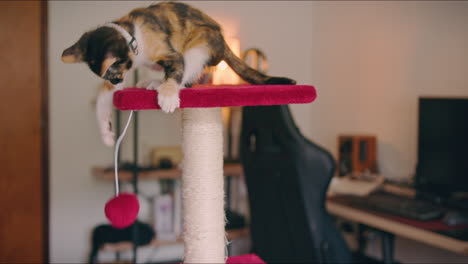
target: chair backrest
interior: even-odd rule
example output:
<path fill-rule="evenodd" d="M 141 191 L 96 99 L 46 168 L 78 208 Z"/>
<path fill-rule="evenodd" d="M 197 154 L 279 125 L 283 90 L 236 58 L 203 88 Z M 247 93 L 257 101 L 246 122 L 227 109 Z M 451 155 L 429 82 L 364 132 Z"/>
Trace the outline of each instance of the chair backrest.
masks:
<path fill-rule="evenodd" d="M 296 262 L 351 262 L 351 256 L 346 244 L 325 209 L 326 191 L 335 169 L 335 161 L 329 152 L 304 138 L 296 126 L 291 116 L 288 106 L 254 106 L 243 108 L 243 114 L 241 144 L 241 157 L 246 178 L 251 214 L 251 230 L 253 251 L 268 263 L 273 262 L 283 262 L 287 263 Z"/>

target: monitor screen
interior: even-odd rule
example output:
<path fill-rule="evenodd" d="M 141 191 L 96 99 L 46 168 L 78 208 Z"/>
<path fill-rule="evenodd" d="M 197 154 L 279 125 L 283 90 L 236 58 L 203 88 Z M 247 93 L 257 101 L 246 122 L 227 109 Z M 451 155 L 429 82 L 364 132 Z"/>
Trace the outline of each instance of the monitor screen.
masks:
<path fill-rule="evenodd" d="M 435 193 L 443 195 L 449 195 L 455 192 L 468 192 L 468 99 L 454 98 L 419 98 L 418 162 L 416 172 L 416 186 L 418 190 Z"/>

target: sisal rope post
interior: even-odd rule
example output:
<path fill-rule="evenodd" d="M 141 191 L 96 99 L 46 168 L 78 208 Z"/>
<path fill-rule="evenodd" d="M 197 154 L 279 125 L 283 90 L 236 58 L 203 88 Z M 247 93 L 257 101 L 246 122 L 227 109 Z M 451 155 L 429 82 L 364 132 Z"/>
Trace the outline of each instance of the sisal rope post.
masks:
<path fill-rule="evenodd" d="M 185 263 L 225 263 L 226 258 L 225 251 L 225 232 L 224 195 L 223 153 L 222 117 L 220 108 L 187 108 L 182 110 L 182 145 L 184 156 L 183 164 L 182 187 L 183 211 L 184 225 Z"/>

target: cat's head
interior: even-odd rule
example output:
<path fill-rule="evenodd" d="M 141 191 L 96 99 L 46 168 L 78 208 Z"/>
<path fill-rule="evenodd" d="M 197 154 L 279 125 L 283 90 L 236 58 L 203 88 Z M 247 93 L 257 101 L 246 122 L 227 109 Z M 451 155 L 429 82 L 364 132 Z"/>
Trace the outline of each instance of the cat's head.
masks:
<path fill-rule="evenodd" d="M 76 63 L 83 62 L 87 63 L 92 72 L 104 79 L 109 81 L 113 84 L 117 84 L 122 82 L 125 74 L 132 66 L 132 58 L 130 49 L 126 40 L 117 30 L 111 27 L 103 26 L 83 34 L 79 40 L 73 45 L 63 51 L 61 59 L 66 63 Z"/>

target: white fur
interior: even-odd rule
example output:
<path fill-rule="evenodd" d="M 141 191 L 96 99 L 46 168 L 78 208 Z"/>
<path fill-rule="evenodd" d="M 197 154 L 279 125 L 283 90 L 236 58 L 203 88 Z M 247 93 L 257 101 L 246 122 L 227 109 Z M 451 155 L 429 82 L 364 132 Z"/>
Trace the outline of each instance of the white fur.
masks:
<path fill-rule="evenodd" d="M 184 73 L 182 81 L 182 88 L 184 88 L 186 84 L 188 84 L 199 78 L 201 73 L 203 70 L 206 62 L 208 61 L 209 57 L 206 47 L 195 47 L 185 52 L 184 57 L 184 62 L 185 64 L 184 69 Z"/>
<path fill-rule="evenodd" d="M 178 84 L 175 80 L 171 79 L 168 80 L 160 84 L 157 89 L 158 93 L 158 103 L 162 110 L 167 113 L 171 113 L 175 111 L 175 109 L 180 107 L 180 100 L 179 96 L 180 84 Z"/>
<path fill-rule="evenodd" d="M 135 54 L 134 58 L 133 59 L 133 63 L 132 68 L 136 68 L 144 66 L 151 67 L 151 65 L 155 63 L 151 61 L 148 57 L 145 52 L 145 47 L 140 27 L 142 25 L 136 24 L 134 24 L 135 33 L 134 36 L 136 40 L 138 47 L 138 54 Z"/>
<path fill-rule="evenodd" d="M 207 61 L 209 57 L 206 48 L 202 47 L 198 47 L 188 50 L 184 55 L 184 74 L 181 83 L 177 89 L 179 90 L 186 87 L 185 85 L 192 82 L 198 78 L 203 70 L 204 66 Z M 158 98 L 158 103 L 161 107 L 164 112 L 174 112 L 176 108 L 180 107 L 180 100 L 178 91 L 172 95 L 168 96 L 162 95 L 160 92 Z M 162 83 L 156 90 L 160 91 L 165 88 L 162 87 L 169 84 L 165 83 Z"/>
<path fill-rule="evenodd" d="M 171 96 L 161 96 L 161 94 L 158 95 L 158 103 L 162 110 L 167 113 L 171 113 L 175 111 L 175 109 L 180 107 L 180 99 L 178 93 Z"/>
<path fill-rule="evenodd" d="M 113 106 L 112 108 L 113 100 L 113 96 L 114 90 L 108 91 L 110 90 L 102 90 L 99 94 L 97 98 L 96 105 L 96 113 L 98 124 L 100 129 L 101 137 L 105 145 L 109 146 L 113 146 L 115 142 L 114 135 L 111 125 L 112 123 L 112 118 Z"/>

